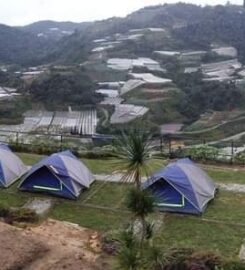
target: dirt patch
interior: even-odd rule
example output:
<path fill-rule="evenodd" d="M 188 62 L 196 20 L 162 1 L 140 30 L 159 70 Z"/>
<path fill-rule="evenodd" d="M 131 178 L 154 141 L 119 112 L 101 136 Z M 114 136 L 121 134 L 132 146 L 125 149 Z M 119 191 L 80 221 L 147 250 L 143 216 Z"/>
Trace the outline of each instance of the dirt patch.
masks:
<path fill-rule="evenodd" d="M 4 224 L 0 223 L 0 263 L 4 262 L 4 268 L 0 267 L 1 270 L 19 269 L 26 270 L 56 270 L 60 269 L 79 270 L 92 270 L 109 269 L 109 267 L 104 260 L 101 259 L 101 246 L 100 235 L 95 231 L 83 228 L 71 223 L 58 221 L 49 219 L 39 226 L 27 228 L 28 229 L 20 229 Z"/>
<path fill-rule="evenodd" d="M 38 240 L 37 238 L 30 235 L 25 235 L 22 230 L 16 228 L 11 226 L 4 223 L 0 223 L 0 269 L 3 270 L 24 269 L 25 266 L 32 264 L 32 262 L 38 258 L 42 258 L 49 251 L 47 246 Z"/>

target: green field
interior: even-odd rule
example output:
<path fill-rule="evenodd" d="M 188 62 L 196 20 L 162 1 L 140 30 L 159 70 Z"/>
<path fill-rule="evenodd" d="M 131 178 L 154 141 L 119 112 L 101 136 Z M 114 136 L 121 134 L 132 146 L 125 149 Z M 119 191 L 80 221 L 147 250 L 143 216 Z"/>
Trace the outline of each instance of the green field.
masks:
<path fill-rule="evenodd" d="M 214 201 L 210 203 L 205 214 L 201 217 L 159 213 L 153 214 L 150 218 L 156 220 L 160 225 L 157 234 L 157 242 L 164 247 L 193 247 L 199 250 L 214 251 L 228 258 L 235 258 L 245 237 L 245 194 L 223 191 L 219 191 Z M 127 223 L 131 216 L 124 205 L 125 195 L 130 185 L 121 183 L 109 183 L 96 181 L 89 190 L 83 193 L 77 201 L 72 201 L 51 197 L 54 203 L 50 216 L 57 219 L 73 222 L 83 226 L 103 231 L 116 230 L 120 228 Z M 8 189 L 0 191 L 0 204 L 15 207 L 21 206 L 30 199 L 37 196 L 44 197 L 46 195 L 27 193 L 16 191 L 17 184 Z M 233 171 L 212 168 L 207 171 L 213 178 L 216 182 L 221 182 L 245 183 L 245 171 Z M 102 172 L 109 173 L 112 167 L 108 165 L 113 160 L 84 160 L 93 172 L 98 173 Z M 18 154 L 24 161 L 30 165 L 40 159 L 42 156 L 26 154 Z M 159 161 L 152 161 L 152 166 L 159 167 Z"/>

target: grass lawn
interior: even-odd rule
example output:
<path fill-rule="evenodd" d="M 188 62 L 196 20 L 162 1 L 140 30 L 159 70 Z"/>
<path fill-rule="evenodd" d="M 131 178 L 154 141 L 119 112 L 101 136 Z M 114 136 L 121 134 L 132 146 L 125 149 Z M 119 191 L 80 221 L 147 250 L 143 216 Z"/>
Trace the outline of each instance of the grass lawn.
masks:
<path fill-rule="evenodd" d="M 186 247 L 193 248 L 197 251 L 209 251 L 217 253 L 224 256 L 226 259 L 237 258 L 241 246 L 245 235 L 245 227 L 239 227 L 222 224 L 208 223 L 201 220 L 201 218 L 194 218 L 186 216 L 184 217 L 171 215 L 167 215 L 166 217 L 164 226 L 162 228 L 161 233 L 158 234 L 158 243 L 165 247 Z"/>
<path fill-rule="evenodd" d="M 157 240 L 162 246 L 173 247 L 191 247 L 201 250 L 216 251 L 227 258 L 232 257 L 236 257 L 245 236 L 245 194 L 223 191 L 219 191 L 214 201 L 211 202 L 205 213 L 202 217 L 159 213 L 152 214 L 152 219 L 161 221 L 161 225 L 157 235 Z M 102 231 L 114 230 L 120 228 L 129 221 L 131 214 L 125 209 L 124 202 L 126 193 L 130 186 L 129 184 L 99 182 L 95 182 L 88 191 L 84 192 L 77 201 L 72 201 L 51 197 L 55 204 L 50 213 L 50 217 L 62 220 L 73 222 L 83 226 Z M 16 191 L 17 183 L 8 189 L 0 190 L 0 204 L 14 207 L 21 206 L 30 199 L 37 196 L 48 197 L 44 195 L 20 192 Z M 245 172 L 237 171 L 212 170 L 207 170 L 211 177 L 220 182 L 229 182 L 244 183 L 245 177 Z M 84 160 L 93 172 L 100 173 L 110 173 L 111 168 L 108 164 L 108 160 Z M 23 161 L 30 165 L 42 157 L 36 155 L 19 154 Z M 153 161 L 153 165 L 158 167 L 158 162 Z"/>
<path fill-rule="evenodd" d="M 36 163 L 41 160 L 44 156 L 35 154 L 23 153 L 16 153 L 19 157 L 25 164 L 30 166 Z"/>
<path fill-rule="evenodd" d="M 213 202 L 211 202 L 206 212 L 202 217 L 158 213 L 152 214 L 152 219 L 161 221 L 161 226 L 157 236 L 157 241 L 164 247 L 192 247 L 196 249 L 214 251 L 219 253 L 227 257 L 236 257 L 245 236 L 245 194 L 237 194 L 230 192 L 220 191 Z M 124 202 L 125 196 L 130 184 L 123 184 L 99 182 L 95 182 L 91 187 L 89 191 L 84 192 L 77 201 L 72 201 L 51 197 L 54 202 L 54 206 L 50 213 L 50 217 L 76 223 L 82 226 L 102 231 L 115 230 L 119 229 L 130 220 L 131 214 L 125 209 Z M 11 186 L 10 190 L 0 190 L 0 204 L 11 206 L 21 206 L 30 199 L 37 196 L 46 197 L 45 195 L 20 192 L 17 192 L 15 186 Z"/>
<path fill-rule="evenodd" d="M 245 171 L 238 171 L 233 169 L 229 170 L 213 169 L 208 169 L 206 170 L 210 177 L 216 181 L 217 182 L 230 183 L 245 184 Z"/>

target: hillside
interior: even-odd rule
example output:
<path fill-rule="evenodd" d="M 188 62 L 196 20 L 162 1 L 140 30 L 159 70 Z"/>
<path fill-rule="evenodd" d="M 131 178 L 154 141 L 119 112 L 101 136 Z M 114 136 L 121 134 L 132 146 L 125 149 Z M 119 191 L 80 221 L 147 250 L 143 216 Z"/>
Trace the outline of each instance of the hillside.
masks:
<path fill-rule="evenodd" d="M 4 74 L 2 81 L 10 86 L 14 85 L 32 103 L 48 110 L 58 110 L 73 106 L 79 111 L 83 105 L 96 107 L 100 120 L 97 131 L 102 133 L 106 132 L 111 133 L 126 123 L 130 125 L 142 120 L 155 132 L 159 132 L 165 124 L 173 123 L 187 130 L 194 123 L 200 124 L 202 117 L 208 113 L 219 112 L 225 114 L 229 111 L 239 111 L 239 116 L 244 114 L 245 108 L 245 93 L 244 89 L 245 67 L 245 49 L 243 45 L 245 41 L 245 13 L 242 7 L 230 5 L 223 6 L 203 7 L 190 4 L 177 4 L 152 6 L 141 9 L 123 18 L 114 17 L 105 20 L 88 23 L 81 23 L 42 21 L 18 29 L 5 26 L 5 38 L 0 46 L 5 46 L 5 52 L 2 58 L 0 52 L 0 63 L 24 64 L 29 65 L 29 69 L 20 68 L 15 75 L 11 74 L 11 70 Z M 15 83 L 10 85 L 11 78 L 16 78 Z M 2 70 L 6 69 L 3 64 Z M 16 42 L 17 37 L 20 41 Z"/>
<path fill-rule="evenodd" d="M 161 28 L 163 27 L 170 30 L 190 24 L 193 24 L 199 21 L 202 8 L 196 5 L 179 3 L 174 5 L 163 5 L 147 7 L 133 13 L 123 18 L 116 18 L 116 17 L 101 21 L 97 21 L 90 25 L 85 29 L 79 31 L 68 37 L 64 37 L 60 43 L 53 50 L 49 55 L 50 58 L 59 61 L 68 62 L 81 61 L 85 59 L 84 55 L 87 55 L 91 47 L 91 43 L 93 40 L 100 39 L 118 33 L 125 33 L 132 29 L 155 28 Z M 182 46 L 181 42 L 177 39 L 178 45 L 175 40 L 172 40 L 171 43 L 167 43 L 167 47 L 175 49 Z M 163 48 L 164 42 L 161 43 Z M 152 38 L 150 42 L 152 45 Z"/>
<path fill-rule="evenodd" d="M 209 7 L 203 8 L 199 18 L 198 22 L 194 24 L 187 24 L 185 28 L 176 29 L 173 33 L 176 38 L 183 41 L 186 47 L 193 48 L 199 48 L 205 49 L 213 43 L 223 43 L 228 44 L 237 48 L 241 60 L 244 64 L 245 58 L 244 40 L 245 38 L 245 13 L 243 8 L 236 6 L 227 6 L 223 6 Z"/>
<path fill-rule="evenodd" d="M 152 6 L 141 9 L 123 18 L 110 18 L 105 20 L 88 23 L 57 22 L 51 21 L 41 21 L 23 27 L 13 28 L 1 25 L 1 48 L 5 49 L 0 56 L 0 62 L 10 62 L 27 63 L 28 59 L 32 59 L 34 63 L 42 59 L 42 62 L 57 62 L 68 63 L 81 62 L 87 59 L 93 40 L 100 39 L 118 33 L 125 33 L 132 29 L 153 28 L 166 28 L 169 32 L 170 42 L 162 43 L 162 50 L 168 49 L 187 49 L 206 48 L 213 42 L 222 42 L 230 44 L 236 47 L 239 51 L 242 59 L 245 53 L 242 45 L 245 27 L 243 27 L 245 14 L 240 6 L 230 6 L 202 7 L 190 4 L 179 3 L 179 4 Z M 27 49 L 22 45 L 27 43 L 28 53 L 28 57 L 26 57 Z"/>
<path fill-rule="evenodd" d="M 35 36 L 29 33 L 26 33 L 18 29 L 0 24 L 0 63 L 5 64 L 16 64 L 33 65 L 37 64 L 45 53 L 48 48 L 52 43 L 46 41 L 45 42 L 40 40 Z"/>
<path fill-rule="evenodd" d="M 81 23 L 67 22 L 59 22 L 47 20 L 45 21 L 41 21 L 37 22 L 21 27 L 18 28 L 28 33 L 30 33 L 36 36 L 41 39 L 45 39 L 58 40 L 64 36 L 68 36 L 74 33 L 76 30 L 81 31 L 85 30 L 92 23 L 86 22 Z"/>
<path fill-rule="evenodd" d="M 129 15 L 124 18 L 111 18 L 107 20 L 95 22 L 85 29 L 63 39 L 50 55 L 59 61 L 73 61 L 78 59 L 83 60 L 81 51 L 83 50 L 86 55 L 91 44 L 92 40 L 100 39 L 118 33 L 125 33 L 132 29 L 155 28 L 165 28 L 169 33 L 170 42 L 162 42 L 162 50 L 167 50 L 171 49 L 175 50 L 182 49 L 188 50 L 193 49 L 207 49 L 213 42 L 225 43 L 234 46 L 238 49 L 242 59 L 245 52 L 243 45 L 245 14 L 240 6 L 228 6 L 202 7 L 190 4 L 184 4 L 180 3 L 178 4 L 153 6 L 144 8 Z M 151 39 L 151 43 L 154 43 L 155 39 Z"/>

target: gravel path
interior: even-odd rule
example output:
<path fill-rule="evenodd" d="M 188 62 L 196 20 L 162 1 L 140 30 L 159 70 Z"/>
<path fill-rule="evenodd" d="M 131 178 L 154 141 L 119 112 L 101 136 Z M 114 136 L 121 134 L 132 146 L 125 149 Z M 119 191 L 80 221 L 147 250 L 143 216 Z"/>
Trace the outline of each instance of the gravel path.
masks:
<path fill-rule="evenodd" d="M 220 188 L 222 190 L 245 193 L 245 184 L 227 183 L 216 183 L 219 189 Z M 101 174 L 97 174 L 95 175 L 95 179 L 98 181 L 115 182 L 120 182 L 124 174 L 116 173 L 111 175 Z M 143 182 L 146 181 L 146 177 L 143 177 L 142 180 Z"/>
<path fill-rule="evenodd" d="M 220 183 L 216 185 L 218 186 L 218 187 L 223 190 L 235 192 L 245 193 L 245 185 L 241 184 L 230 183 L 224 184 L 225 183 Z"/>
<path fill-rule="evenodd" d="M 94 175 L 96 180 L 101 181 L 114 182 L 118 182 L 122 181 L 123 175 L 124 174 L 116 173 L 112 173 L 111 175 L 101 174 L 96 174 Z M 142 179 L 143 182 L 147 180 L 146 179 L 148 178 L 144 177 Z"/>

